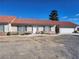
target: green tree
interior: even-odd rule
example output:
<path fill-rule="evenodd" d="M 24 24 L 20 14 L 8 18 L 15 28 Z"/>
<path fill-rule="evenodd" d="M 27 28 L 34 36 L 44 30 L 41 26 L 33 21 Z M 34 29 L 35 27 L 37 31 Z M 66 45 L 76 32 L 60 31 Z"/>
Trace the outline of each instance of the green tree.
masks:
<path fill-rule="evenodd" d="M 58 13 L 57 10 L 52 10 L 49 16 L 49 19 L 53 21 L 59 21 L 58 17 Z"/>

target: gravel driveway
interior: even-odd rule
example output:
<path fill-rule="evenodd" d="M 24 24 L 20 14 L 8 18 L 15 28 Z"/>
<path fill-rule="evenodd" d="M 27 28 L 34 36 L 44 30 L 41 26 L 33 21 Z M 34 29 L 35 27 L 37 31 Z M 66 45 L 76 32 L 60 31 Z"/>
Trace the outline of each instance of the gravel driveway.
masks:
<path fill-rule="evenodd" d="M 24 36 L 23 37 L 21 36 L 22 37 L 18 36 L 3 37 L 0 37 L 0 59 L 79 59 L 79 36 L 75 35 L 61 35 L 57 36 L 30 36 L 32 37 Z"/>

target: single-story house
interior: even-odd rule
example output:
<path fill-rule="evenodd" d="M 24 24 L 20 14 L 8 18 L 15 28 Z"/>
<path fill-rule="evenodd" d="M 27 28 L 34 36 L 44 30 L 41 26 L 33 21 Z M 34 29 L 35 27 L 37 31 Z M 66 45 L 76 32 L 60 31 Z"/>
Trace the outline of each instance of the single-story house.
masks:
<path fill-rule="evenodd" d="M 2 33 L 15 32 L 26 32 L 35 33 L 43 31 L 47 32 L 56 33 L 56 32 L 59 33 L 70 33 L 74 32 L 76 26 L 77 25 L 71 22 L 59 21 L 43 20 L 38 20 L 34 19 L 36 20 L 32 19 L 19 19 L 14 16 L 0 16 L 0 35 L 4 34 Z"/>

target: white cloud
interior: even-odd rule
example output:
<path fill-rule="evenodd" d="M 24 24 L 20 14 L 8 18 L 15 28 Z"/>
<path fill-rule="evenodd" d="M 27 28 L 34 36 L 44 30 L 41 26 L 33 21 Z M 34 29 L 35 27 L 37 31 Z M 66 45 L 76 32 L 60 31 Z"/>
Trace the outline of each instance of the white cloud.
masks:
<path fill-rule="evenodd" d="M 75 21 L 79 20 L 79 18 L 68 18 L 67 20 Z"/>
<path fill-rule="evenodd" d="M 79 16 L 79 13 L 75 15 L 75 16 Z"/>
<path fill-rule="evenodd" d="M 68 18 L 68 16 L 63 16 L 65 17 L 61 17 L 64 19 Z"/>
<path fill-rule="evenodd" d="M 77 16 L 79 16 L 79 14 L 74 15 L 76 16 L 74 17 L 65 16 L 60 18 L 66 21 L 76 22 L 74 21 L 78 22 L 79 21 L 79 17 L 76 17 Z"/>

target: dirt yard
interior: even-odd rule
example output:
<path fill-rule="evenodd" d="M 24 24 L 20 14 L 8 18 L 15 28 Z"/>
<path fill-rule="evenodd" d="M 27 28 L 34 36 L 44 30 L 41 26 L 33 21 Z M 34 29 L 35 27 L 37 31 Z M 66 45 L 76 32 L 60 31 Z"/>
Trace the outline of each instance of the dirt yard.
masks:
<path fill-rule="evenodd" d="M 0 37 L 0 59 L 79 59 L 79 36 L 75 35 L 76 36 L 72 35 L 66 35 L 52 36 L 45 36 L 39 35 L 41 36 L 12 36 Z"/>

